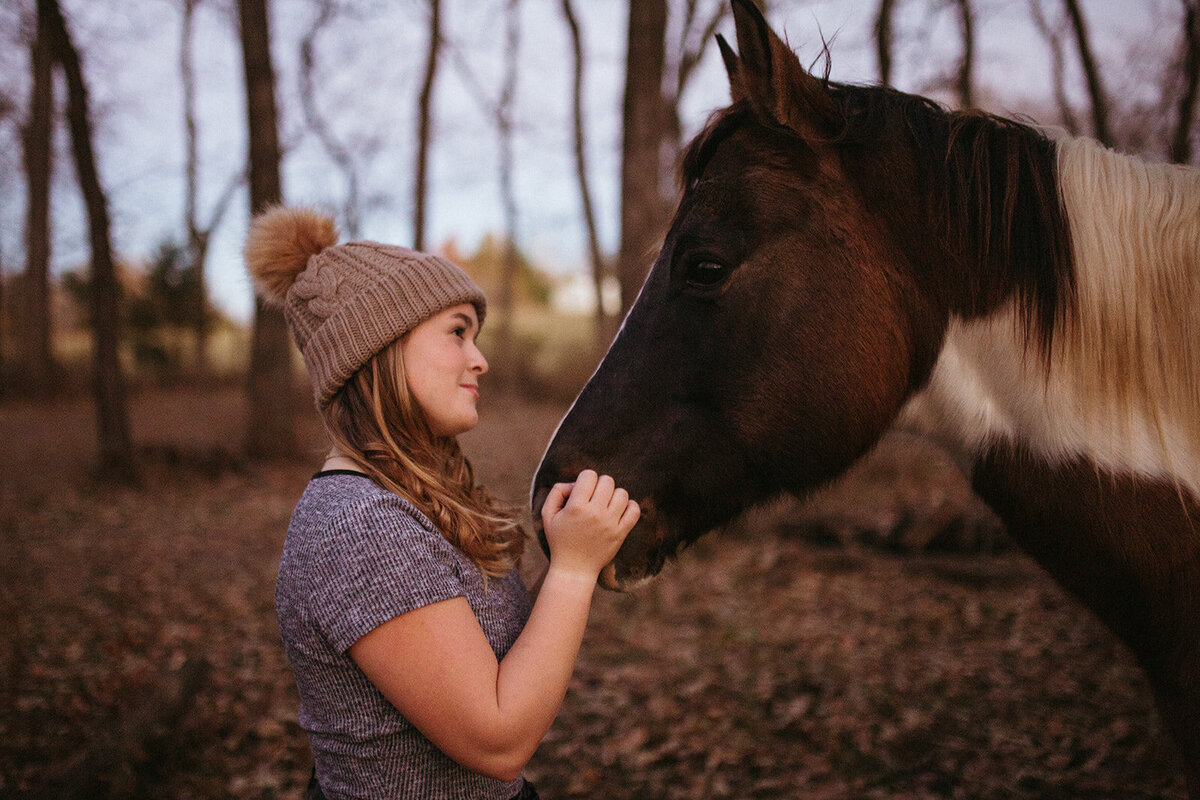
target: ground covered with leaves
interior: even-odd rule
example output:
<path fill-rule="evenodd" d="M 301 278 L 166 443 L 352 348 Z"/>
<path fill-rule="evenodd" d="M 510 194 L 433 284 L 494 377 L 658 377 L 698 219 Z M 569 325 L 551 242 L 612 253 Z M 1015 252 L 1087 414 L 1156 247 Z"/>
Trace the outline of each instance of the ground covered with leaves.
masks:
<path fill-rule="evenodd" d="M 1146 681 L 1113 637 L 1018 552 L 936 463 L 900 442 L 806 506 L 774 508 L 700 542 L 635 595 L 599 593 L 568 699 L 527 773 L 547 798 L 1185 798 L 1179 762 L 1157 718 Z M 90 480 L 91 413 L 84 401 L 0 404 L 0 442 L 8 456 L 0 483 L 0 797 L 103 796 L 141 798 L 299 798 L 312 761 L 296 719 L 296 696 L 271 608 L 275 567 L 290 511 L 316 463 L 320 440 L 313 419 L 301 425 L 308 452 L 291 463 L 249 464 L 231 456 L 240 440 L 241 397 L 232 389 L 212 392 L 143 392 L 135 398 L 136 435 L 146 462 L 142 484 L 135 487 L 102 486 Z M 484 410 L 482 427 L 464 439 L 480 478 L 514 503 L 522 503 L 530 474 L 563 407 L 505 399 Z M 541 554 L 531 551 L 527 570 L 537 571 Z"/>

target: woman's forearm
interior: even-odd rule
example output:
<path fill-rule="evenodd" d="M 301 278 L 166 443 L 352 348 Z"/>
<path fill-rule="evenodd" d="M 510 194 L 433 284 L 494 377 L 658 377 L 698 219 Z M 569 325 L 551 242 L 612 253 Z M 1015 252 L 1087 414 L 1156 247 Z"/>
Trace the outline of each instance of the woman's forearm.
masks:
<path fill-rule="evenodd" d="M 552 723 L 565 696 L 584 635 L 597 578 L 588 574 L 556 569 L 553 562 L 547 572 L 525 628 L 499 665 L 496 690 L 498 711 L 512 739 L 513 755 L 523 765 L 533 753 Z"/>

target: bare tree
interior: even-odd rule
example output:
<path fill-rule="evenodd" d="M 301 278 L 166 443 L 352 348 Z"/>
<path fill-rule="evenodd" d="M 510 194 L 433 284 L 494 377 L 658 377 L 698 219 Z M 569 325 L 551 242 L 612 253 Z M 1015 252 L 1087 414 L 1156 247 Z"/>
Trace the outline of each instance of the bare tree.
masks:
<path fill-rule="evenodd" d="M 506 236 L 503 253 L 498 307 L 500 320 L 497 341 L 500 360 L 506 365 L 512 365 L 514 352 L 513 333 L 515 308 L 514 297 L 519 265 L 518 239 L 518 212 L 513 180 L 514 170 L 514 131 L 513 118 L 517 87 L 520 35 L 519 0 L 506 0 L 506 24 L 505 70 L 503 83 L 495 114 L 499 139 L 499 184 Z"/>
<path fill-rule="evenodd" d="M 1200 0 L 1182 0 L 1184 9 L 1183 30 L 1183 52 L 1181 68 L 1183 75 L 1183 90 L 1180 95 L 1177 107 L 1175 125 L 1168 149 L 1168 158 L 1175 163 L 1187 163 L 1191 161 L 1192 153 L 1191 135 L 1200 81 Z"/>
<path fill-rule="evenodd" d="M 55 60 L 63 69 L 68 94 L 67 113 L 76 172 L 87 211 L 92 266 L 91 285 L 94 367 L 94 384 L 99 438 L 100 474 L 106 478 L 127 480 L 134 476 L 135 467 L 124 381 L 118 357 L 118 289 L 110 236 L 110 223 L 107 198 L 99 180 L 93 148 L 86 86 L 79 57 L 69 35 L 57 0 L 37 0 L 38 16 L 44 18 Z"/>
<path fill-rule="evenodd" d="M 1041 0 L 1029 0 L 1031 16 L 1037 28 L 1049 47 L 1051 56 L 1051 76 L 1055 101 L 1063 126 L 1071 135 L 1079 134 L 1079 125 L 1066 93 L 1065 83 L 1066 61 L 1063 49 L 1063 32 L 1061 23 L 1052 25 L 1043 12 Z"/>
<path fill-rule="evenodd" d="M 709 8 L 708 15 L 702 14 L 699 0 L 684 0 L 678 47 L 673 50 L 679 54 L 673 70 L 673 82 L 667 87 L 663 102 L 667 120 L 667 134 L 665 159 L 669 166 L 673 164 L 682 148 L 683 131 L 679 111 L 679 102 L 707 49 L 714 40 L 717 29 L 725 18 L 731 13 L 731 5 L 725 0 L 721 0 Z M 672 187 L 666 187 L 668 195 L 673 193 Z M 664 173 L 671 174 L 668 168 Z"/>
<path fill-rule="evenodd" d="M 2 248 L 0 248 L 0 399 L 4 396 L 6 389 L 7 368 L 5 354 L 6 340 L 4 320 L 10 314 L 7 305 L 9 300 L 7 290 L 7 258 Z"/>
<path fill-rule="evenodd" d="M 352 239 L 358 238 L 361 225 L 361 207 L 359 174 L 353 155 L 348 148 L 339 142 L 317 108 L 314 75 L 316 67 L 316 39 L 326 26 L 335 18 L 336 6 L 334 0 L 320 0 L 318 15 L 302 38 L 299 47 L 300 62 L 299 81 L 299 91 L 306 125 L 316 136 L 332 161 L 345 178 L 347 187 L 346 199 L 342 208 L 342 214 L 348 236 Z"/>
<path fill-rule="evenodd" d="M 49 295 L 49 267 L 51 243 L 49 217 L 49 205 L 52 168 L 53 96 L 53 55 L 50 42 L 49 21 L 39 8 L 34 38 L 30 47 L 31 82 L 28 117 L 23 132 L 23 151 L 27 198 L 25 237 L 25 269 L 22 292 L 20 371 L 25 388 L 33 394 L 43 394 L 49 391 L 55 382 L 56 371 L 51 342 Z"/>
<path fill-rule="evenodd" d="M 1074 34 L 1091 101 L 1093 129 L 1093 136 L 1107 146 L 1113 146 L 1114 142 L 1108 121 L 1108 99 L 1103 87 L 1099 69 L 1091 49 L 1090 40 L 1085 20 L 1077 0 L 1063 0 Z"/>
<path fill-rule="evenodd" d="M 890 85 L 892 66 L 893 44 L 893 29 L 892 24 L 897 0 L 880 0 L 874 24 L 874 32 L 879 79 L 880 83 L 884 85 Z"/>
<path fill-rule="evenodd" d="M 208 372 L 207 345 L 209 333 L 209 312 L 204 271 L 210 237 L 226 213 L 237 191 L 245 180 L 244 170 L 231 178 L 214 206 L 207 224 L 202 225 L 199 219 L 198 203 L 199 187 L 198 129 L 196 107 L 196 81 L 192 58 L 194 18 L 195 12 L 202 0 L 184 0 L 180 37 L 179 64 L 183 94 L 185 149 L 185 228 L 187 235 L 188 264 L 195 276 L 195 307 L 190 311 L 195 341 L 195 361 L 197 374 L 204 375 Z"/>
<path fill-rule="evenodd" d="M 653 248 L 664 227 L 665 217 L 660 189 L 661 172 L 660 149 L 666 125 L 662 87 L 663 82 L 667 12 L 666 0 L 630 0 L 629 11 L 624 99 L 621 189 L 621 238 L 617 269 L 621 294 L 622 316 L 632 304 L 648 270 Z"/>
<path fill-rule="evenodd" d="M 970 0 L 955 0 L 959 13 L 960 27 L 963 47 L 956 78 L 956 87 L 959 100 L 959 107 L 964 109 L 973 108 L 975 104 L 972 73 L 973 73 L 975 49 L 974 42 L 974 16 Z"/>
<path fill-rule="evenodd" d="M 295 453 L 296 441 L 293 420 L 294 411 L 291 358 L 287 327 L 282 312 L 256 298 L 251 359 L 247 386 L 249 404 L 245 445 L 248 456 L 264 458 L 284 456 Z M 267 0 L 239 0 L 238 4 L 246 86 L 249 145 L 250 206 L 252 215 L 282 200 L 280 169 L 281 158 L 275 98 L 275 79 L 270 53 Z"/>
<path fill-rule="evenodd" d="M 583 110 L 583 90 L 585 59 L 579 23 L 570 0 L 561 0 L 561 7 L 570 35 L 573 58 L 572 109 L 573 143 L 576 170 L 587 237 L 587 243 L 595 295 L 595 324 L 598 343 L 610 337 L 603 301 L 603 290 L 606 271 L 606 265 L 600 244 L 587 167 L 584 115 Z"/>
<path fill-rule="evenodd" d="M 436 75 L 439 63 L 442 40 L 441 23 L 441 0 L 429 0 L 430 9 L 429 36 L 425 71 L 418 103 L 418 133 L 416 157 L 416 179 L 414 187 L 414 249 L 423 250 L 425 246 L 427 175 L 432 119 L 432 105 Z"/>

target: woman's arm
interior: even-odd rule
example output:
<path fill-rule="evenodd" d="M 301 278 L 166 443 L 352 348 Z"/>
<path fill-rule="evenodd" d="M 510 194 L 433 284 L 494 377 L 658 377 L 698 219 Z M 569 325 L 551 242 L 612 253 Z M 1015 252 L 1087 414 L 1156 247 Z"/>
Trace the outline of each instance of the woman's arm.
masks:
<path fill-rule="evenodd" d="M 377 627 L 350 646 L 350 656 L 396 708 L 448 756 L 469 769 L 507 781 L 519 775 L 552 722 L 565 695 L 584 632 L 598 573 L 613 557 L 641 511 L 607 476 L 601 478 L 589 470 L 581 474 L 574 485 L 557 485 L 544 505 L 543 519 L 551 549 L 550 565 L 526 626 L 503 660 L 499 664 L 465 598 L 454 598 L 407 612 Z"/>

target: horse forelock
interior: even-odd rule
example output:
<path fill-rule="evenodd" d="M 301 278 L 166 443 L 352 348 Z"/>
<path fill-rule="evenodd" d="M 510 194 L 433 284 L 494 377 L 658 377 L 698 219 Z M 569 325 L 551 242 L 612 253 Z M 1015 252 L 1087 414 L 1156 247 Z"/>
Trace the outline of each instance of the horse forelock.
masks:
<path fill-rule="evenodd" d="M 679 176 L 681 189 L 685 190 L 696 182 L 700 178 L 718 146 L 732 135 L 734 131 L 753 116 L 749 104 L 743 100 L 713 112 L 709 117 L 704 127 L 683 150 L 680 160 Z"/>

